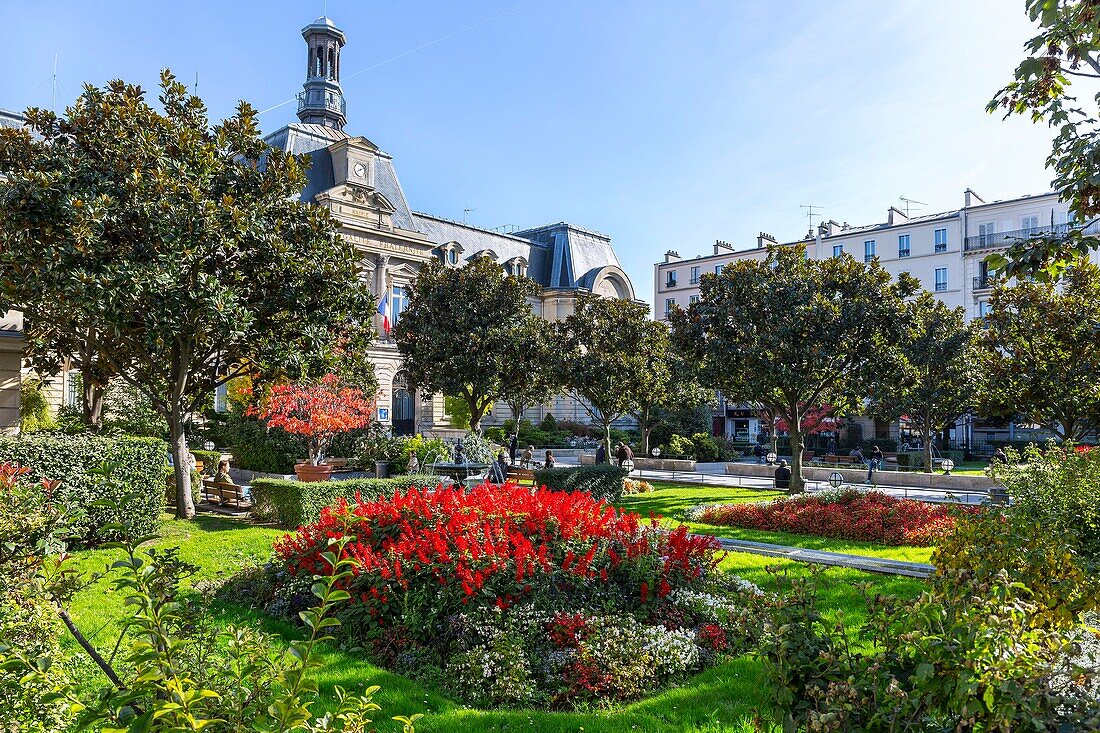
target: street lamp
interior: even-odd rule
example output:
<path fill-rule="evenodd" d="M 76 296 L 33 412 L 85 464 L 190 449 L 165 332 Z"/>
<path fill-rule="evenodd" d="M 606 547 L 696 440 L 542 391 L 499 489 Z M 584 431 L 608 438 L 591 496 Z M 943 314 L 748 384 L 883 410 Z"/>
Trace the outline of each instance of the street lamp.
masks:
<path fill-rule="evenodd" d="M 839 489 L 843 484 L 844 476 L 838 471 L 833 471 L 830 475 L 828 481 L 833 489 Z"/>
<path fill-rule="evenodd" d="M 651 455 L 655 458 L 659 458 L 659 457 L 661 453 L 661 449 L 658 447 L 654 447 L 651 451 Z"/>
<path fill-rule="evenodd" d="M 209 451 L 213 451 L 215 448 L 215 443 L 211 440 L 206 440 L 203 445 L 204 450 Z"/>
<path fill-rule="evenodd" d="M 951 470 L 955 467 L 954 461 L 946 457 L 941 463 L 941 467 L 943 470 L 943 475 L 947 476 L 950 475 Z"/>
<path fill-rule="evenodd" d="M 621 467 L 627 470 L 628 474 L 633 471 L 635 466 L 634 461 L 630 459 L 626 459 L 621 463 Z"/>
<path fill-rule="evenodd" d="M 775 463 L 777 459 L 778 455 L 774 452 L 769 452 L 766 456 L 767 464 L 771 465 Z"/>

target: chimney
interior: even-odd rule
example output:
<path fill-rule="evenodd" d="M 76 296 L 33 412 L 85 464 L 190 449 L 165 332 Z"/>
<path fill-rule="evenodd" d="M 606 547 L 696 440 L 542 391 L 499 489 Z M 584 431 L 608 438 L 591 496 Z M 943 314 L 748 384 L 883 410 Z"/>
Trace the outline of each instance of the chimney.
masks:
<path fill-rule="evenodd" d="M 888 225 L 892 226 L 896 224 L 900 224 L 908 220 L 908 216 L 904 213 L 895 207 L 892 206 L 888 208 L 887 217 L 887 221 Z"/>
<path fill-rule="evenodd" d="M 820 222 L 818 226 L 818 231 L 822 236 L 829 237 L 836 235 L 842 228 L 841 224 L 831 219 Z M 808 238 L 813 236 L 811 228 Z"/>
<path fill-rule="evenodd" d="M 978 194 L 968 187 L 964 193 L 964 208 L 968 208 L 979 203 L 987 203 Z"/>
<path fill-rule="evenodd" d="M 713 252 L 714 256 L 720 254 L 723 250 L 726 252 L 734 252 L 734 246 L 723 240 L 716 240 L 714 245 Z"/>
<path fill-rule="evenodd" d="M 757 248 L 762 248 L 773 245 L 778 245 L 778 240 L 771 234 L 760 232 L 757 237 Z"/>
<path fill-rule="evenodd" d="M 667 263 L 676 262 L 682 260 L 678 252 L 672 250 L 668 250 L 665 254 L 664 262 Z"/>

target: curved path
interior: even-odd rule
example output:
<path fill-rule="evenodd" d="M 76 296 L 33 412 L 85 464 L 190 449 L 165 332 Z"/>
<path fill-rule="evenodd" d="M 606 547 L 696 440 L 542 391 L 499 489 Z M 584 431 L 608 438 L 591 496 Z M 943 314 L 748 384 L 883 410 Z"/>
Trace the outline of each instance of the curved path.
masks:
<path fill-rule="evenodd" d="M 886 559 L 874 557 L 824 551 L 781 545 L 716 537 L 723 549 L 733 552 L 743 552 L 810 563 L 855 569 L 870 572 L 919 578 L 929 578 L 935 571 L 935 567 L 929 564 Z"/>

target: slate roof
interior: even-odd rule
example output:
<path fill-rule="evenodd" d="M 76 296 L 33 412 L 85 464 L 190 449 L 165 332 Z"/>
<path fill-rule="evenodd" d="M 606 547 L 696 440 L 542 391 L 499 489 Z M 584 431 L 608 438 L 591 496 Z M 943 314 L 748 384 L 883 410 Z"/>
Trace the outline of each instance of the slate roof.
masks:
<path fill-rule="evenodd" d="M 352 137 L 345 132 L 321 124 L 291 123 L 263 138 L 268 145 L 298 155 L 309 155 L 312 161 L 308 176 L 308 183 L 301 196 L 303 201 L 312 201 L 317 194 L 335 186 L 331 155 L 327 149 L 330 144 Z M 392 218 L 395 226 L 407 230 L 413 231 L 417 230 L 390 156 L 379 149 L 376 154 L 375 187 L 395 208 Z M 371 144 L 377 151 L 377 146 Z"/>
<path fill-rule="evenodd" d="M 592 288 L 599 271 L 606 267 L 621 267 L 609 237 L 601 233 L 564 222 L 552 224 L 517 232 L 516 236 L 547 246 L 548 259 L 544 276 L 538 279 L 545 287 L 566 288 Z"/>
<path fill-rule="evenodd" d="M 440 245 L 456 242 L 462 246 L 462 261 L 470 261 L 483 252 L 491 250 L 502 264 L 515 257 L 523 257 L 528 263 L 528 276 L 543 285 L 547 284 L 544 277 L 548 259 L 546 246 L 519 236 L 496 232 L 420 212 L 414 212 L 413 217 L 418 231 L 428 236 L 430 240 Z"/>

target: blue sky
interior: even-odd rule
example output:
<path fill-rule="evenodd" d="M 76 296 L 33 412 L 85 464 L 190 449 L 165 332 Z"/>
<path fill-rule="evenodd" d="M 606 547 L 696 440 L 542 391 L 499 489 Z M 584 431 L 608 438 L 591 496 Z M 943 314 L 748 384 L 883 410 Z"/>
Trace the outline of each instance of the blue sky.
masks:
<path fill-rule="evenodd" d="M 1020 118 L 1005 122 L 984 112 L 984 104 L 1009 77 L 1031 32 L 1020 0 L 815 2 L 516 0 L 477 2 L 328 0 L 328 13 L 349 36 L 342 60 L 350 133 L 366 136 L 392 154 L 412 208 L 460 220 L 467 207 L 471 224 L 531 226 L 565 220 L 610 234 L 640 297 L 652 300 L 652 265 L 671 247 L 686 257 L 708 252 L 716 238 L 751 247 L 759 230 L 792 240 L 808 228 L 802 204 L 818 204 L 829 217 L 853 223 L 879 222 L 901 194 L 927 203 L 926 213 L 960 206 L 967 185 L 989 200 L 1048 190 L 1050 175 L 1043 167 L 1051 133 Z M 198 73 L 199 92 L 217 118 L 229 114 L 239 98 L 265 110 L 299 91 L 306 61 L 300 29 L 323 12 L 324 0 L 245 2 L 73 2 L 0 0 L 5 42 L 0 45 L 0 107 L 50 106 L 56 54 L 59 108 L 73 99 L 84 82 L 99 84 L 117 77 L 153 88 L 160 68 L 169 67 L 190 84 Z M 289 103 L 262 116 L 265 132 L 296 119 Z"/>

